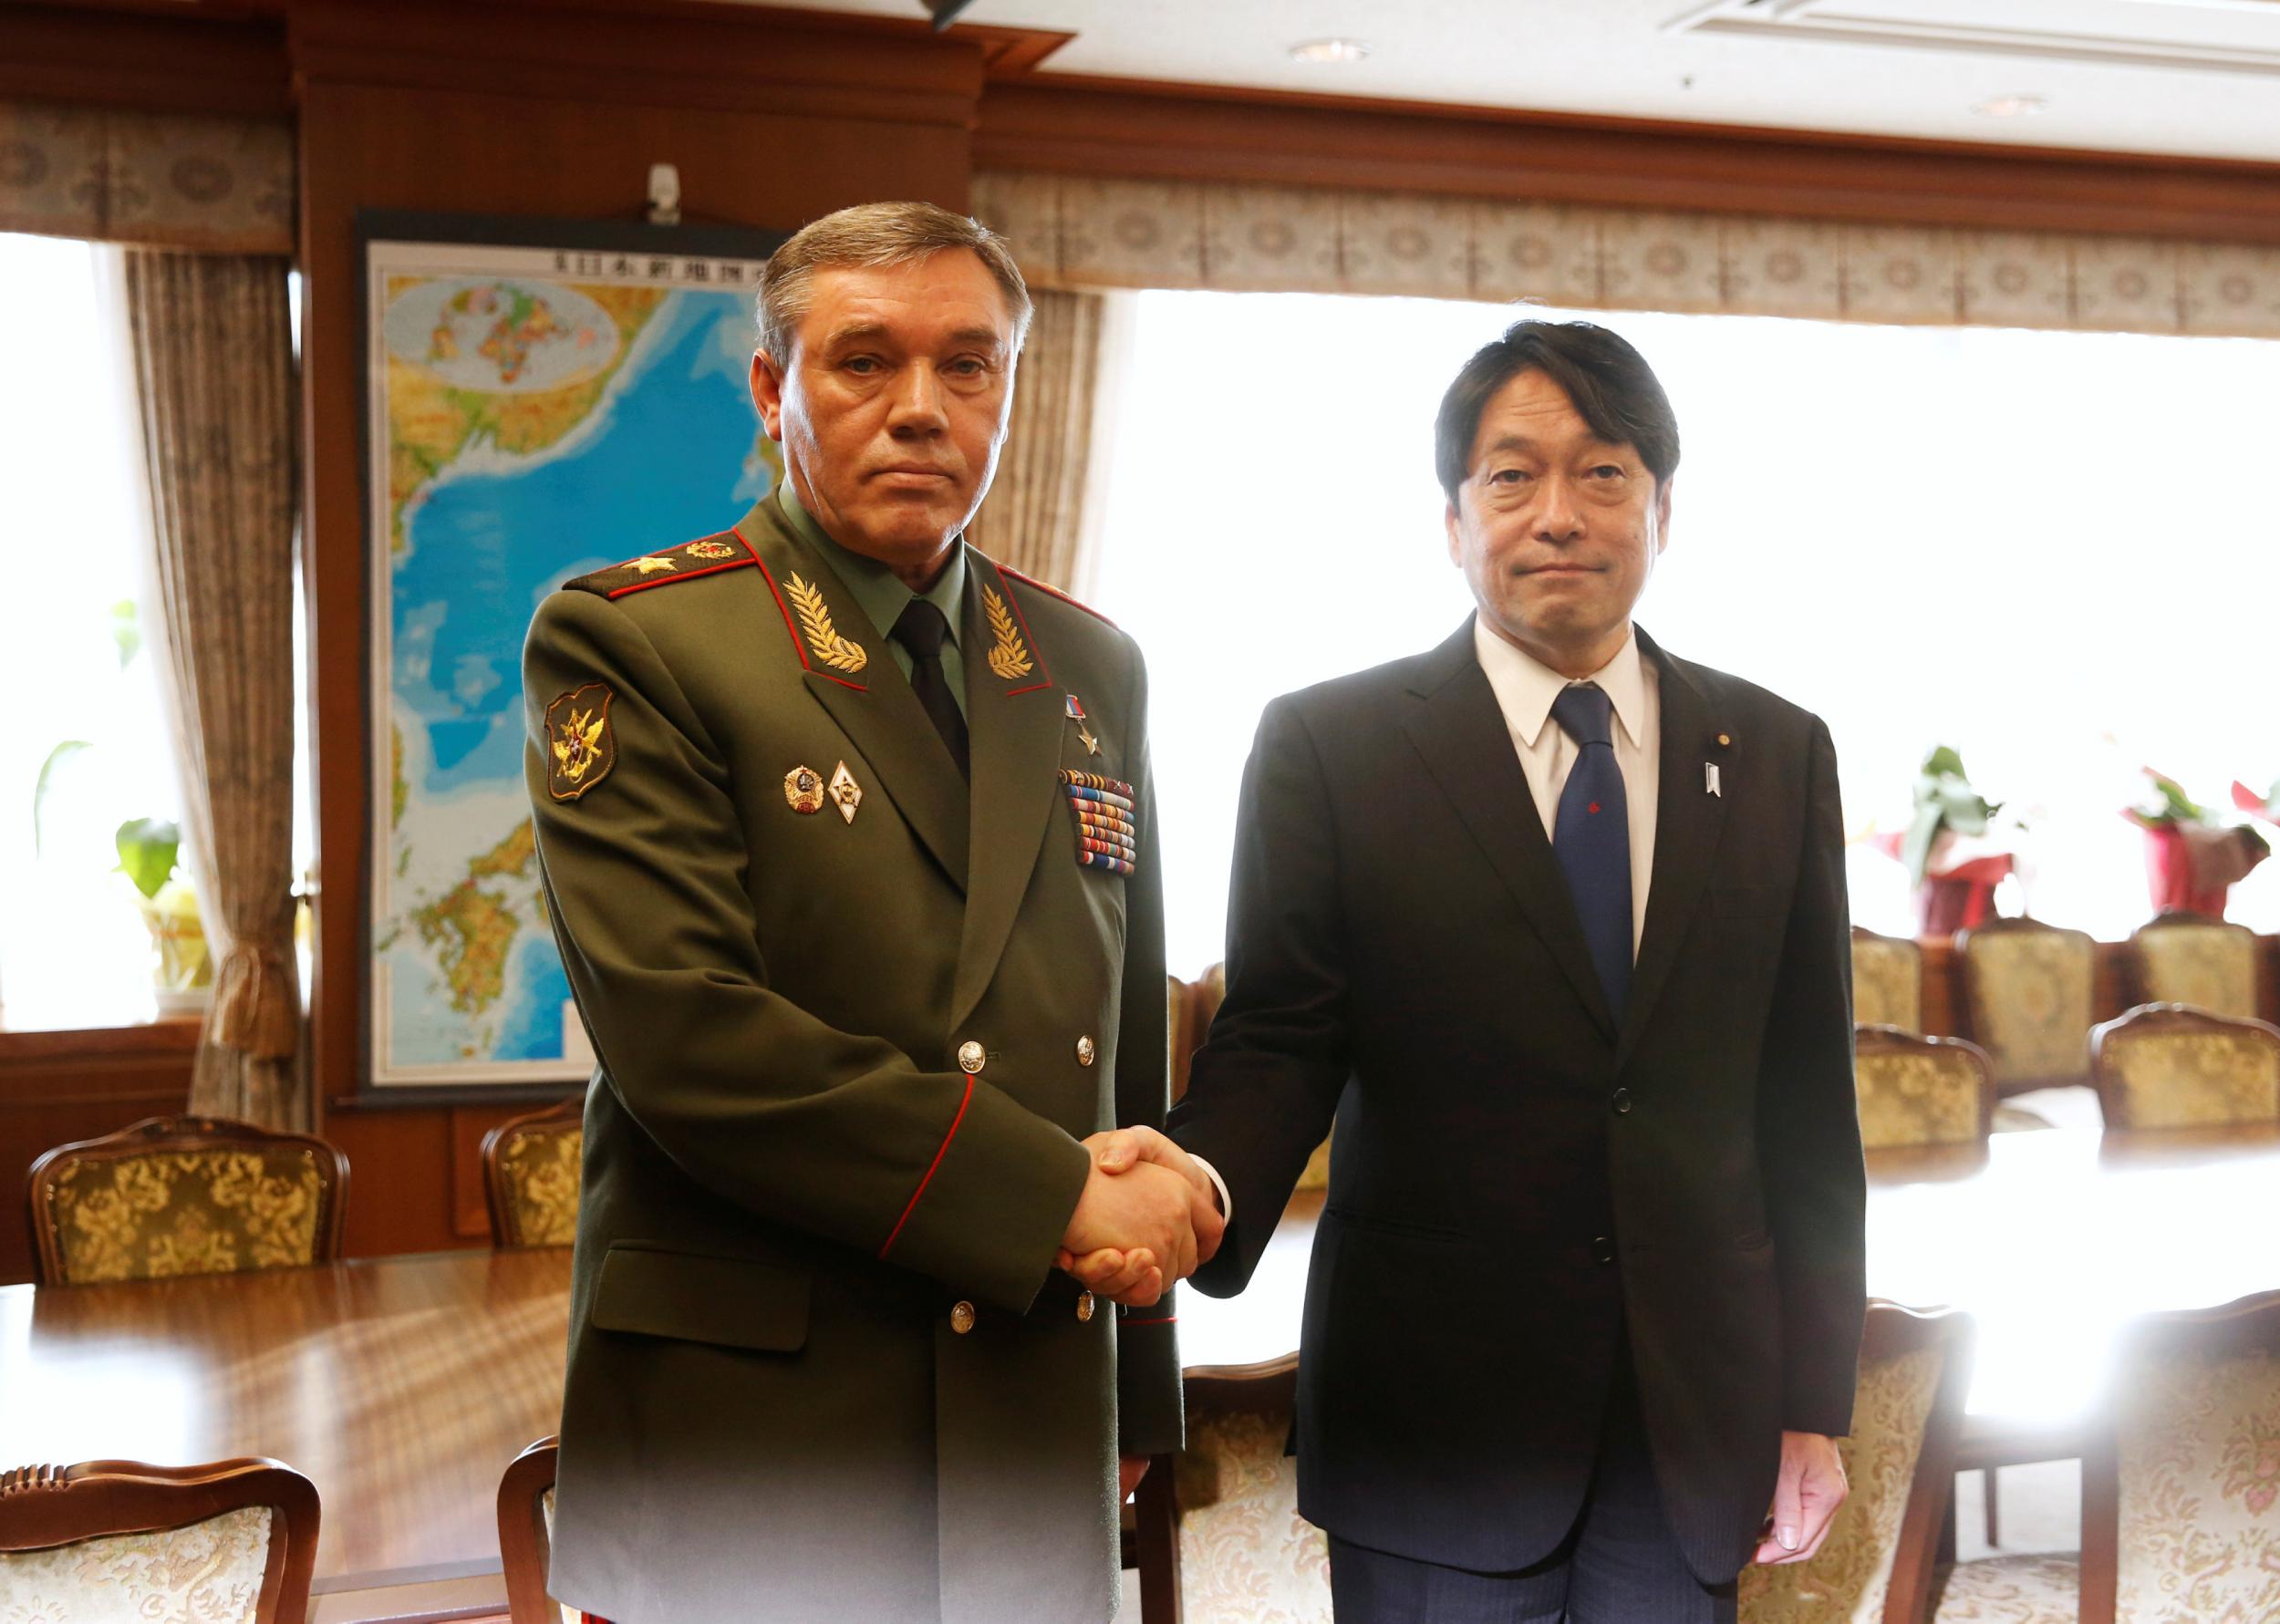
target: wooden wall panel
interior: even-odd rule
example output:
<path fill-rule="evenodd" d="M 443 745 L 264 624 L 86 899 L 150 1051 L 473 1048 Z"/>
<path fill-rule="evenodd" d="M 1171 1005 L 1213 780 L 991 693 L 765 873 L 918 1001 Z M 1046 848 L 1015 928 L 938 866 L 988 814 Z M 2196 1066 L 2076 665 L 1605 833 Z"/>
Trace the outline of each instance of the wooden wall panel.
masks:
<path fill-rule="evenodd" d="M 162 1021 L 145 1026 L 97 1032 L 0 1032 L 0 1286 L 32 1278 L 32 1252 L 25 1216 L 26 1175 L 33 1160 L 49 1148 L 112 1133 L 145 1117 L 181 1113 L 186 1107 L 198 1028 L 195 1021 Z"/>
<path fill-rule="evenodd" d="M 334 1111 L 324 1133 L 348 1154 L 351 1165 L 351 1186 L 344 1234 L 345 1256 L 373 1256 L 488 1246 L 490 1234 L 482 1183 L 480 1147 L 484 1133 L 509 1118 L 552 1104 L 556 1097 L 548 1096 L 513 1104 Z"/>
<path fill-rule="evenodd" d="M 989 88 L 973 144 L 977 167 L 1166 180 L 1315 185 L 1630 207 L 2013 230 L 2073 231 L 2249 243 L 2280 243 L 2280 164 L 1950 142 L 1506 110 L 1039 74 Z"/>
<path fill-rule="evenodd" d="M 0 96 L 155 112 L 283 116 L 290 111 L 290 86 L 281 22 L 192 16 L 180 5 L 171 16 L 126 15 L 42 5 L 0 5 Z"/>

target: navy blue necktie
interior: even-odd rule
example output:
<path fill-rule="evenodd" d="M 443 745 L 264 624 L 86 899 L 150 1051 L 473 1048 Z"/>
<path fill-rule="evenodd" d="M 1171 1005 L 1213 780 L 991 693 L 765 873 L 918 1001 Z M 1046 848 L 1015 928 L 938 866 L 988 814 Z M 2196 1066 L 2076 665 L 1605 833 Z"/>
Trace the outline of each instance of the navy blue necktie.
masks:
<path fill-rule="evenodd" d="M 1579 750 L 1558 804 L 1553 843 L 1610 1010 L 1619 1024 L 1623 1017 L 1632 961 L 1632 897 L 1625 786 L 1612 746 L 1612 699 L 1595 685 L 1565 687 L 1551 707 L 1551 715 Z"/>

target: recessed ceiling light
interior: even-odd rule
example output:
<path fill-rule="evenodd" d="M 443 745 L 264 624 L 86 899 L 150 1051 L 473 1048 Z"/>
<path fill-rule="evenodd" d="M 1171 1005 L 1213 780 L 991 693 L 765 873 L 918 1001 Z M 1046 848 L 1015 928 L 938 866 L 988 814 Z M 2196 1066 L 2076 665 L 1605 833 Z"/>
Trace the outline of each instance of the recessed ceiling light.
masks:
<path fill-rule="evenodd" d="M 2027 116 L 2042 112 L 2047 106 L 2047 98 L 2039 95 L 2022 93 L 1998 96 L 1978 105 L 1974 110 L 1982 115 L 2003 118 Z"/>
<path fill-rule="evenodd" d="M 1330 37 L 1301 42 L 1291 47 L 1290 56 L 1299 62 L 1318 64 L 1358 62 L 1369 56 L 1372 48 L 1367 42 L 1349 37 Z"/>

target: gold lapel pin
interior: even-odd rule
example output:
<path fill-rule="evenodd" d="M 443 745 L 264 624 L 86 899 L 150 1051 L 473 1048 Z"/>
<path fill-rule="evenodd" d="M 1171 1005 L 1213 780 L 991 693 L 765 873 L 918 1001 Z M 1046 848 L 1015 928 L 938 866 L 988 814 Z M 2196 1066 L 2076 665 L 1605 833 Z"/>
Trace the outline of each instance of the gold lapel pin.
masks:
<path fill-rule="evenodd" d="M 788 804 L 794 812 L 805 815 L 819 812 L 826 801 L 824 778 L 812 769 L 801 764 L 787 773 L 784 780 L 784 791 Z"/>

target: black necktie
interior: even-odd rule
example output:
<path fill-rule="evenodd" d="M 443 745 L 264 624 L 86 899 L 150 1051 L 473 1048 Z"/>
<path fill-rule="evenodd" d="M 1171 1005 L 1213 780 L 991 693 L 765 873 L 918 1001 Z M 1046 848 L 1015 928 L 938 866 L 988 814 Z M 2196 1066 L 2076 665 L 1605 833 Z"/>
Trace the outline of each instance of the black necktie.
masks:
<path fill-rule="evenodd" d="M 970 779 L 969 736 L 965 719 L 951 691 L 941 663 L 940 652 L 949 630 L 946 616 L 931 601 L 914 595 L 888 635 L 912 656 L 911 687 L 963 777 Z"/>
<path fill-rule="evenodd" d="M 1552 704 L 1550 715 L 1577 747 L 1577 754 L 1557 807 L 1554 843 L 1609 1009 L 1618 1022 L 1623 1017 L 1632 961 L 1632 911 L 1626 789 L 1612 746 L 1612 698 L 1593 684 L 1564 688 Z"/>

